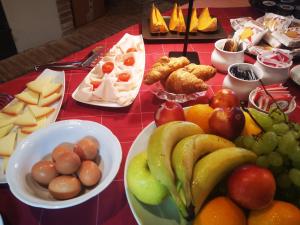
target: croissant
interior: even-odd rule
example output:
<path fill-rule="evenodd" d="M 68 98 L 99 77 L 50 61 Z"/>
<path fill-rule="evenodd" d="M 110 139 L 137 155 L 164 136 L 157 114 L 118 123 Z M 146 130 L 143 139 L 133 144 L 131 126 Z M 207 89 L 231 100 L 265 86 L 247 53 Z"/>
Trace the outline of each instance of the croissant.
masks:
<path fill-rule="evenodd" d="M 150 70 L 146 75 L 144 81 L 147 84 L 152 84 L 156 82 L 167 78 L 172 72 L 189 64 L 190 62 L 187 58 L 182 56 L 177 58 L 173 57 L 169 58 L 168 56 L 163 56 L 154 64 Z"/>
<path fill-rule="evenodd" d="M 216 73 L 216 69 L 214 67 L 207 65 L 197 65 L 193 63 L 189 64 L 190 65 L 185 66 L 186 70 L 194 75 L 199 79 L 203 79 L 201 80 L 206 81 L 213 77 Z"/>
<path fill-rule="evenodd" d="M 186 68 L 180 68 L 170 74 L 165 83 L 165 89 L 169 92 L 175 93 L 178 94 L 188 94 L 201 91 L 207 90 L 208 86 L 207 85 L 203 80 L 198 78 L 193 74 L 189 72 Z"/>

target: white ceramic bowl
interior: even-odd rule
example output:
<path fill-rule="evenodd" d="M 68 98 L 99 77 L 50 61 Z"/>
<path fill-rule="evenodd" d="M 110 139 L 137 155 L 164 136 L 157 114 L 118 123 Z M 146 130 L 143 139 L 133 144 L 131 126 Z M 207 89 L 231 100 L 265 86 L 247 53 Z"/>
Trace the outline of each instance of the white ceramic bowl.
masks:
<path fill-rule="evenodd" d="M 67 120 L 56 122 L 45 128 L 39 130 L 28 137 L 18 145 L 14 153 L 10 159 L 7 171 L 7 180 L 11 191 L 19 200 L 31 206 L 52 209 L 64 208 L 76 205 L 84 202 L 100 193 L 112 182 L 118 171 L 122 157 L 122 152 L 120 143 L 113 133 L 107 128 L 102 125 L 95 122 L 79 120 Z M 84 193 L 72 199 L 66 200 L 55 200 L 48 191 L 47 189 L 37 184 L 31 177 L 30 172 L 33 165 L 38 161 L 48 156 L 57 145 L 63 142 L 75 142 L 87 135 L 92 135 L 100 142 L 100 150 L 99 152 L 101 159 L 99 166 L 102 172 L 102 177 L 98 185 L 89 190 L 86 189 Z"/>
<path fill-rule="evenodd" d="M 279 83 L 283 83 L 289 78 L 289 74 L 290 68 L 293 63 L 292 61 L 285 67 L 274 67 L 267 65 L 262 62 L 261 61 L 259 56 L 257 56 L 257 60 L 254 65 L 259 68 L 263 71 L 263 75 L 262 80 L 266 86 L 267 85 Z"/>
<path fill-rule="evenodd" d="M 242 45 L 242 49 L 240 51 L 234 52 L 225 51 L 223 50 L 225 43 L 228 39 L 221 39 L 215 42 L 215 48 L 213 51 L 211 55 L 211 60 L 212 64 L 219 72 L 226 73 L 228 68 L 231 64 L 238 63 L 243 63 L 244 61 L 244 51 L 246 50 L 246 46 L 244 45 Z"/>
<path fill-rule="evenodd" d="M 263 110 L 256 105 L 254 101 L 254 98 L 258 89 L 255 89 L 251 91 L 249 95 L 248 106 L 249 107 L 255 108 L 256 109 L 262 112 L 267 113 L 268 113 L 267 111 Z M 295 100 L 294 98 L 291 102 L 287 111 L 285 111 L 285 114 L 289 115 L 291 113 L 295 110 L 297 105 Z"/>
<path fill-rule="evenodd" d="M 240 100 L 248 100 L 249 93 L 254 89 L 259 86 L 260 86 L 260 83 L 258 79 L 256 80 L 246 80 L 240 79 L 236 77 L 230 72 L 231 68 L 236 66 L 245 69 L 253 70 L 256 75 L 260 78 L 263 76 L 261 69 L 258 68 L 251 64 L 245 63 L 235 63 L 237 64 L 232 64 L 228 69 L 228 74 L 224 79 L 223 84 L 223 88 L 228 88 L 232 90 L 236 93 Z"/>

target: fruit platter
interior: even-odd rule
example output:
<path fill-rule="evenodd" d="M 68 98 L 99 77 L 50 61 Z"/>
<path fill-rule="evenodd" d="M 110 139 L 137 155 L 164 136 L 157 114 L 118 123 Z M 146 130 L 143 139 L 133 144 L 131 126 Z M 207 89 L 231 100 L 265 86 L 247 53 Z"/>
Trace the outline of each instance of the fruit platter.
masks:
<path fill-rule="evenodd" d="M 0 111 L 0 183 L 6 183 L 6 169 L 9 158 L 13 153 L 17 145 L 29 135 L 42 128 L 48 126 L 55 121 L 59 113 L 63 100 L 65 89 L 65 73 L 46 69 L 35 79 L 27 83 L 25 89 L 21 92 L 15 95 L 13 100 Z"/>
<path fill-rule="evenodd" d="M 229 89 L 220 89 L 210 100 L 209 104 L 199 104 L 184 108 L 176 102 L 165 102 L 155 111 L 154 120 L 138 136 L 130 148 L 126 161 L 124 177 L 126 194 L 131 209 L 138 224 L 151 224 L 155 223 L 164 225 L 177 224 L 210 225 L 228 224 L 255 225 L 272 220 L 275 214 L 280 224 L 296 225 L 300 223 L 299 199 L 300 175 L 300 147 L 299 143 L 300 125 L 289 120 L 288 116 L 276 105 L 266 113 L 254 108 L 248 108 L 241 105 L 235 93 Z"/>
<path fill-rule="evenodd" d="M 72 98 L 77 101 L 85 104 L 108 107 L 112 107 L 116 108 L 121 107 L 125 107 L 131 104 L 138 94 L 142 81 L 145 65 L 145 52 L 143 40 L 141 35 L 134 36 L 136 35 L 125 34 L 109 51 L 88 74 L 73 93 Z"/>
<path fill-rule="evenodd" d="M 175 3 L 174 4 L 171 15 L 169 16 L 162 16 L 159 9 L 153 3 L 148 18 L 144 18 L 142 21 L 142 32 L 144 40 L 148 42 L 163 41 L 183 41 L 187 25 L 186 24 L 187 16 L 184 16 L 183 10 L 179 4 Z M 193 7 L 191 17 L 191 21 L 189 33 L 190 33 L 189 39 L 192 41 L 221 39 L 226 37 L 226 34 L 217 18 L 210 15 L 209 7 L 201 10 L 201 11 Z M 199 14 L 197 16 L 197 10 Z"/>

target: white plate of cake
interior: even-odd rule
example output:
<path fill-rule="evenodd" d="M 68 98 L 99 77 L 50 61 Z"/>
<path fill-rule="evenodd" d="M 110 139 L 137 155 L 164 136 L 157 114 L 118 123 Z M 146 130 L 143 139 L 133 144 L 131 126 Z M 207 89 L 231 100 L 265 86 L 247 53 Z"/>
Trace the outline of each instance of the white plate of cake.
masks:
<path fill-rule="evenodd" d="M 0 111 L 0 183 L 6 183 L 6 176 L 5 178 L 6 169 L 9 158 L 13 153 L 17 145 L 29 135 L 39 129 L 47 126 L 55 121 L 59 113 L 63 100 L 65 89 L 65 73 L 62 71 L 54 71 L 46 68 L 36 79 L 27 83 L 25 89 L 21 92 L 15 95 L 15 98 L 6 106 Z"/>

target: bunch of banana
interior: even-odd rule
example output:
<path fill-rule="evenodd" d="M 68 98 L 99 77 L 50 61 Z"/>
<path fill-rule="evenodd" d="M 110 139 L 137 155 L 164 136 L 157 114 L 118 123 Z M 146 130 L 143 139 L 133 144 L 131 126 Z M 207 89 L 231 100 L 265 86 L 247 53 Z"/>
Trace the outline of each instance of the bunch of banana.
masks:
<path fill-rule="evenodd" d="M 180 32 L 181 33 L 186 31 L 186 26 L 184 18 L 181 7 L 176 4 L 178 3 L 175 3 L 173 9 L 170 20 L 169 25 L 169 29 L 172 31 Z"/>
<path fill-rule="evenodd" d="M 201 128 L 195 124 L 185 121 L 176 121 L 167 123 L 156 128 L 150 137 L 147 149 L 147 162 L 152 176 L 167 189 L 175 203 L 180 213 L 184 218 L 188 219 L 192 218 L 194 214 L 198 213 L 203 203 L 216 184 L 220 182 L 229 172 L 239 165 L 249 162 L 255 161 L 256 155 L 252 152 L 245 149 L 236 147 L 232 142 L 218 136 L 209 134 L 204 134 Z M 194 208 L 194 211 L 189 210 Z"/>
<path fill-rule="evenodd" d="M 161 14 L 157 7 L 156 7 L 153 2 L 150 17 L 150 32 L 153 33 L 167 33 L 169 31 L 164 19 Z"/>

